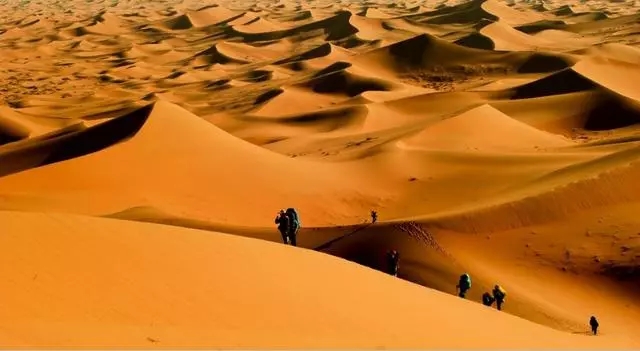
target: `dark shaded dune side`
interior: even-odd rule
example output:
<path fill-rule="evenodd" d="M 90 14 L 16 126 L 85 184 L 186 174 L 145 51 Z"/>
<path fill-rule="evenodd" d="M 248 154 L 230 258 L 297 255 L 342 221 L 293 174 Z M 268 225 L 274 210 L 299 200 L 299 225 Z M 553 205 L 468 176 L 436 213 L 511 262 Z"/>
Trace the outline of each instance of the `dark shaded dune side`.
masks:
<path fill-rule="evenodd" d="M 636 125 L 640 123 L 640 110 L 637 104 L 626 99 L 607 92 L 604 92 L 597 97 L 592 101 L 592 105 L 585 117 L 585 122 L 582 128 L 586 130 L 595 131 L 604 131 L 627 127 Z"/>
<path fill-rule="evenodd" d="M 581 92 L 547 96 L 527 99 L 491 101 L 491 106 L 512 117 L 536 128 L 556 134 L 567 135 L 573 135 L 576 129 L 598 131 L 611 130 L 635 125 L 640 122 L 640 110 L 636 105 L 625 98 L 604 89 L 595 89 Z M 571 106 L 571 108 L 557 109 L 549 116 L 549 106 Z"/>
<path fill-rule="evenodd" d="M 449 68 L 465 67 L 465 71 L 474 71 L 473 66 L 482 71 L 490 67 L 497 70 L 508 70 L 520 73 L 543 73 L 552 72 L 569 67 L 574 64 L 574 60 L 568 56 L 552 54 L 531 52 L 512 52 L 487 50 L 462 46 L 425 34 L 421 34 L 403 41 L 370 51 L 357 57 L 356 60 L 369 60 L 373 62 L 381 62 L 400 72 L 414 69 Z"/>
<path fill-rule="evenodd" d="M 351 226 L 347 234 L 317 247 L 314 249 L 384 272 L 388 271 L 385 256 L 387 250 L 394 249 L 400 252 L 399 278 L 427 287 L 451 294 L 456 294 L 455 284 L 461 272 L 470 273 L 474 278 L 473 287 L 467 295 L 467 299 L 480 303 L 483 292 L 490 291 L 495 283 L 494 278 L 473 266 L 466 266 L 457 261 L 455 257 L 448 252 L 447 248 L 439 243 L 438 236 L 427 230 L 427 226 L 415 222 L 409 221 L 394 223 L 366 224 Z M 558 324 L 557 316 L 551 317 L 543 311 L 518 308 L 530 304 L 526 297 L 512 295 L 510 299 L 510 313 L 553 328 L 562 329 L 569 329 L 577 327 L 570 321 L 564 321 Z M 319 232 L 330 228 L 318 228 Z"/>
<path fill-rule="evenodd" d="M 305 87 L 310 88 L 317 93 L 331 93 L 344 94 L 350 97 L 353 97 L 367 91 L 389 91 L 393 89 L 393 84 L 379 79 L 373 79 L 357 76 L 344 71 L 352 65 L 351 64 L 339 61 L 319 71 L 308 81 L 298 85 Z"/>
<path fill-rule="evenodd" d="M 559 8 L 553 11 L 552 13 L 557 16 L 570 16 L 575 14 L 574 10 L 572 9 L 570 5 L 564 5 Z"/>
<path fill-rule="evenodd" d="M 390 249 L 397 249 L 401 254 L 401 261 L 400 278 L 434 289 L 449 293 L 455 293 L 455 279 L 464 268 L 457 264 L 453 258 L 425 231 L 406 223 L 394 224 L 381 223 L 375 225 L 365 224 L 350 226 L 345 235 L 317 247 L 314 249 L 384 272 L 388 271 L 385 257 L 386 251 Z M 469 297 L 478 301 L 482 290 L 478 289 Z"/>
<path fill-rule="evenodd" d="M 266 119 L 260 116 L 256 117 L 251 115 L 239 116 L 235 119 L 256 124 L 280 124 L 297 127 L 307 127 L 314 131 L 323 133 L 333 131 L 363 122 L 368 114 L 368 109 L 360 105 L 355 106 L 341 107 L 328 109 L 306 113 L 290 115 L 274 118 L 270 118 Z"/>
<path fill-rule="evenodd" d="M 309 32 L 317 30 L 322 30 L 325 34 L 327 41 L 335 41 L 349 37 L 358 32 L 357 28 L 350 24 L 349 20 L 352 15 L 349 11 L 338 11 L 335 15 L 328 18 L 306 24 L 290 29 L 270 32 L 256 33 L 249 33 L 241 32 L 232 27 L 225 28 L 225 35 L 230 38 L 238 37 L 247 43 L 278 40 L 304 32 Z"/>
<path fill-rule="evenodd" d="M 635 25 L 640 21 L 640 14 L 634 14 L 632 15 L 628 15 L 612 18 L 606 18 L 598 20 L 588 19 L 583 22 L 567 25 L 562 29 L 570 32 L 586 34 L 592 33 L 596 33 L 600 30 L 611 30 L 611 28 L 615 28 L 620 26 Z"/>
<path fill-rule="evenodd" d="M 604 12 L 600 11 L 596 11 L 594 12 L 590 12 L 578 13 L 573 17 L 579 17 L 583 20 L 594 21 L 600 21 L 604 20 L 609 19 L 609 16 Z"/>
<path fill-rule="evenodd" d="M 327 56 L 331 53 L 332 49 L 330 43 L 325 43 L 321 45 L 291 57 L 286 58 L 278 61 L 273 64 L 277 65 L 281 65 L 290 64 L 296 62 L 304 61 L 308 60 Z"/>
<path fill-rule="evenodd" d="M 515 27 L 513 28 L 526 34 L 534 34 L 546 30 L 553 29 L 557 30 L 561 30 L 565 29 L 568 25 L 564 22 L 559 20 L 554 21 L 552 20 L 543 20 Z"/>
<path fill-rule="evenodd" d="M 423 13 L 407 16 L 405 18 L 420 20 L 425 23 L 434 24 L 474 24 L 486 19 L 494 21 L 499 19 L 498 17 L 484 10 L 481 6 L 486 0 L 473 0 L 462 4 L 451 6 L 444 5 L 440 8 L 433 11 L 421 12 Z"/>
<path fill-rule="evenodd" d="M 261 104 L 265 103 L 283 93 L 284 91 L 283 89 L 279 88 L 274 88 L 266 91 L 256 96 L 252 104 L 256 107 Z"/>
<path fill-rule="evenodd" d="M 60 131 L 56 131 L 54 135 L 46 135 L 8 145 L 0 149 L 0 176 L 4 176 L 29 169 L 67 160 L 73 158 L 96 152 L 133 137 L 143 126 L 151 112 L 153 104 L 150 104 L 126 115 L 105 122 L 89 128 L 78 129 L 77 125 Z"/>
<path fill-rule="evenodd" d="M 476 54 L 485 56 L 492 54 L 482 51 L 470 50 L 466 48 L 440 40 L 433 36 L 423 34 L 391 45 L 385 48 L 378 49 L 381 51 L 386 50 L 394 58 L 398 65 L 412 67 L 421 67 L 425 65 L 446 63 L 447 58 L 453 56 L 452 58 L 466 58 L 471 54 Z"/>
<path fill-rule="evenodd" d="M 531 8 L 534 10 L 540 12 L 546 12 L 550 11 L 546 4 L 542 3 L 538 3 Z"/>
<path fill-rule="evenodd" d="M 499 19 L 496 16 L 487 12 L 483 9 L 478 6 L 478 8 L 468 10 L 440 16 L 430 18 L 425 21 L 425 23 L 434 24 L 465 24 L 476 23 L 481 20 L 486 19 L 494 20 L 494 21 Z"/>
<path fill-rule="evenodd" d="M 564 57 L 551 54 L 541 53 L 531 53 L 527 58 L 522 61 L 517 70 L 518 73 L 543 73 L 563 70 L 573 65 L 574 62 Z"/>
<path fill-rule="evenodd" d="M 238 64 L 246 64 L 250 62 L 248 61 L 240 60 L 232 58 L 220 53 L 215 45 L 209 48 L 194 55 L 194 58 L 198 58 L 202 60 L 208 64 L 229 64 L 233 63 Z"/>
<path fill-rule="evenodd" d="M 333 44 L 341 47 L 347 49 L 351 49 L 365 47 L 378 47 L 382 40 L 377 39 L 371 40 L 365 40 L 360 38 L 355 35 L 352 35 L 346 38 L 334 41 Z"/>
<path fill-rule="evenodd" d="M 591 21 L 596 21 L 603 20 L 608 18 L 607 14 L 601 11 L 583 12 L 578 12 L 574 11 L 570 5 L 564 5 L 559 8 L 553 11 L 552 13 L 557 16 L 568 18 L 577 17 Z"/>
<path fill-rule="evenodd" d="M 570 93 L 596 89 L 598 85 L 571 69 L 566 69 L 530 83 L 512 89 L 513 94 L 510 98 L 514 99 L 523 99 Z"/>
<path fill-rule="evenodd" d="M 179 15 L 179 16 L 163 21 L 162 25 L 166 28 L 172 30 L 185 30 L 193 28 L 194 26 L 193 24 L 187 15 Z"/>
<path fill-rule="evenodd" d="M 479 33 L 473 33 L 454 41 L 454 44 L 466 47 L 485 50 L 495 50 L 495 45 L 494 41 L 490 38 L 483 35 Z"/>
<path fill-rule="evenodd" d="M 5 119 L 0 116 L 0 146 L 6 144 L 25 139 L 30 136 L 30 131 L 17 123 L 16 123 L 9 119 Z"/>

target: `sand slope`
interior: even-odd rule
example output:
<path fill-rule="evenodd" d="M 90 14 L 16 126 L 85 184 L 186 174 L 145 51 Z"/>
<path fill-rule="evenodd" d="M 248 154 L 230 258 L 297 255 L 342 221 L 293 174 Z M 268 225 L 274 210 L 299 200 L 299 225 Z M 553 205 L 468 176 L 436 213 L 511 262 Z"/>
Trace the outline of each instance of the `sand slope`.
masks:
<path fill-rule="evenodd" d="M 4 298 L 8 306 L 1 313 L 5 322 L 0 338 L 6 346 L 54 347 L 61 345 L 99 344 L 113 348 L 125 344 L 135 347 L 313 347 L 317 346 L 378 347 L 520 347 L 522 338 L 538 336 L 530 345 L 563 346 L 594 345 L 583 338 L 566 336 L 559 332 L 397 279 L 325 255 L 222 234 L 123 221 L 54 214 L 49 215 L 1 212 L 2 221 L 13 231 L 2 236 L 2 277 L 6 280 Z M 509 332 L 501 338 L 489 339 L 477 325 L 482 320 Z M 441 325 L 439 334 L 425 334 L 424 326 L 436 322 Z M 466 338 L 450 339 L 457 334 L 464 334 Z M 403 315 L 412 315 L 412 319 L 396 318 Z"/>

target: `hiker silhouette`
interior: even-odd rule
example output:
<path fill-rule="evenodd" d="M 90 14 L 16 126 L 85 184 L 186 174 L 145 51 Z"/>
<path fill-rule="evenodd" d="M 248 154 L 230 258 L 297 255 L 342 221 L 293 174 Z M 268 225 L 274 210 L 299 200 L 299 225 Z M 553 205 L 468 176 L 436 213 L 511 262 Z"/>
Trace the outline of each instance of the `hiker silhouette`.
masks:
<path fill-rule="evenodd" d="M 493 297 L 495 300 L 497 309 L 500 310 L 502 309 L 502 304 L 503 304 L 506 297 L 506 291 L 499 285 L 495 285 L 495 286 L 492 292 L 493 293 Z"/>
<path fill-rule="evenodd" d="M 288 244 L 289 240 L 289 229 L 290 225 L 289 223 L 290 221 L 284 210 L 280 210 L 279 214 L 278 215 L 275 220 L 275 222 L 278 226 L 278 230 L 280 231 L 284 245 Z"/>
<path fill-rule="evenodd" d="M 590 318 L 590 322 L 589 323 L 591 327 L 592 333 L 595 335 L 597 335 L 597 330 L 599 326 L 599 324 L 595 316 L 591 316 Z"/>
<path fill-rule="evenodd" d="M 278 215 L 275 220 L 275 223 L 278 224 L 278 229 L 281 233 L 284 244 L 289 244 L 293 246 L 297 246 L 297 233 L 300 228 L 300 223 L 297 211 L 293 208 L 289 208 L 286 210 L 280 210 Z"/>
<path fill-rule="evenodd" d="M 465 273 L 460 276 L 458 284 L 456 286 L 459 292 L 459 297 L 464 298 L 465 298 L 466 294 L 466 293 L 471 287 L 471 278 L 469 274 Z"/>
<path fill-rule="evenodd" d="M 387 272 L 393 276 L 397 276 L 398 274 L 399 262 L 399 253 L 395 250 L 391 250 L 387 252 Z"/>

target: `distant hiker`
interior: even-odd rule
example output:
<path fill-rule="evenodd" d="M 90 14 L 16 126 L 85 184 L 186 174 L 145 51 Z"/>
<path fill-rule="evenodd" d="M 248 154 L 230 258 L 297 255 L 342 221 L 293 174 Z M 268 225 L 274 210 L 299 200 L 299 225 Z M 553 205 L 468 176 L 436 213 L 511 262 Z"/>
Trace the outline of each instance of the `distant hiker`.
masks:
<path fill-rule="evenodd" d="M 297 211 L 293 208 L 288 208 L 286 211 L 286 215 L 289 219 L 288 228 L 288 235 L 290 242 L 291 246 L 297 246 L 296 237 L 297 239 L 297 233 L 301 226 Z"/>
<path fill-rule="evenodd" d="M 372 224 L 375 223 L 376 223 L 377 219 L 377 212 L 373 210 L 371 212 Z"/>
<path fill-rule="evenodd" d="M 275 220 L 275 223 L 278 224 L 278 230 L 280 231 L 284 245 L 288 244 L 289 238 L 289 234 L 290 221 L 284 210 L 280 210 L 279 214 L 278 215 Z"/>
<path fill-rule="evenodd" d="M 392 275 L 397 277 L 398 273 L 399 263 L 399 253 L 395 250 L 391 250 L 387 252 L 387 263 L 388 273 Z"/>
<path fill-rule="evenodd" d="M 469 275 L 470 274 L 465 273 L 460 276 L 458 285 L 456 287 L 459 291 L 459 297 L 464 298 L 465 298 L 466 293 L 471 287 L 471 279 Z"/>
<path fill-rule="evenodd" d="M 595 335 L 597 335 L 597 330 L 599 326 L 599 324 L 595 316 L 591 316 L 589 324 L 590 324 L 592 332 Z"/>
<path fill-rule="evenodd" d="M 497 309 L 501 311 L 502 304 L 503 304 L 506 297 L 506 291 L 499 285 L 495 285 L 494 289 L 493 290 L 493 297 L 495 300 Z"/>
<path fill-rule="evenodd" d="M 482 301 L 483 305 L 488 306 L 492 306 L 492 305 L 495 300 L 491 294 L 489 292 L 485 292 L 482 296 Z"/>

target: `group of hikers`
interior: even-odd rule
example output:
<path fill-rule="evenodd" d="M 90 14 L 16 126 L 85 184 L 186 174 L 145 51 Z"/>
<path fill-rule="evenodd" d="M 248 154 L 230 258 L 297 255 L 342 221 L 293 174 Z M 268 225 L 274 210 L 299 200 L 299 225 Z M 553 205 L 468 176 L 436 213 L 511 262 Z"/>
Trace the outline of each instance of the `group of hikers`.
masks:
<path fill-rule="evenodd" d="M 296 246 L 296 239 L 297 233 L 300 228 L 300 221 L 296 209 L 292 208 L 280 210 L 275 220 L 282 237 L 284 244 Z M 484 292 L 482 296 L 482 301 L 483 305 L 491 307 L 495 301 L 497 310 L 501 310 L 506 298 L 506 292 L 500 285 L 496 284 L 491 292 Z M 399 260 L 399 254 L 397 250 L 389 250 L 386 255 L 387 273 L 396 277 L 398 276 Z M 460 276 L 456 287 L 459 297 L 466 298 L 466 294 L 471 288 L 471 277 L 467 272 Z M 589 323 L 593 334 L 597 336 L 597 331 L 599 324 L 595 316 L 591 316 Z M 377 219 L 377 211 L 371 211 L 371 219 L 372 223 L 376 223 Z"/>
<path fill-rule="evenodd" d="M 296 239 L 298 230 L 300 229 L 300 223 L 297 211 L 293 208 L 289 208 L 285 210 L 283 208 L 279 213 L 275 220 L 275 224 L 278 224 L 278 229 L 282 235 L 282 239 L 285 245 L 288 244 L 293 246 L 297 246 Z"/>
<path fill-rule="evenodd" d="M 501 310 L 506 297 L 506 292 L 500 285 L 496 284 L 493 289 L 491 293 L 485 291 L 482 296 L 482 301 L 483 305 L 488 306 L 492 306 L 495 301 L 496 305 L 496 309 Z M 460 276 L 458 284 L 456 287 L 459 293 L 458 296 L 462 298 L 465 298 L 467 292 L 471 287 L 471 276 L 467 273 L 465 273 Z"/>
<path fill-rule="evenodd" d="M 495 301 L 496 307 L 500 311 L 506 297 L 506 291 L 499 285 L 495 285 L 491 293 L 487 292 L 483 293 L 482 298 L 482 303 L 486 306 L 492 306 Z M 458 284 L 456 287 L 459 293 L 458 296 L 462 298 L 466 298 L 466 293 L 471 287 L 471 276 L 467 273 L 465 273 L 460 276 Z"/>

